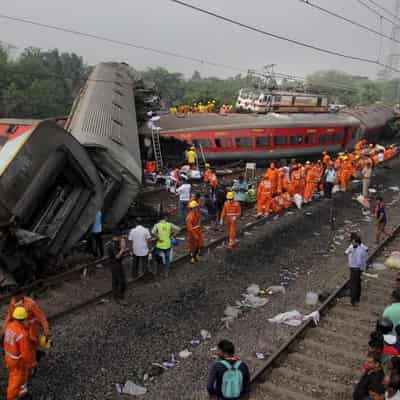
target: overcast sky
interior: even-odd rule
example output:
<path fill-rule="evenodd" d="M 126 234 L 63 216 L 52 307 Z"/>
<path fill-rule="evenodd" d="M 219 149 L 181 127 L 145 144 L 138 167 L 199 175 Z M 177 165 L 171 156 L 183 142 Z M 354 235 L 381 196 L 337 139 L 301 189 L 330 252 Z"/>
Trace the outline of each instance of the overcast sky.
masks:
<path fill-rule="evenodd" d="M 305 75 L 316 70 L 327 69 L 340 69 L 347 72 L 375 77 L 379 67 L 319 53 L 257 34 L 181 7 L 167 0 L 114 0 L 110 1 L 78 0 L 24 0 L 6 1 L 0 2 L 0 13 L 27 18 L 101 35 L 142 45 L 177 52 L 215 62 L 231 65 L 245 70 L 273 63 L 277 64 L 276 71 L 292 74 Z M 379 40 L 377 36 L 323 14 L 296 0 L 188 0 L 186 1 L 272 32 L 352 55 L 374 59 L 378 57 Z M 0 40 L 10 43 L 21 48 L 33 46 L 45 49 L 56 48 L 81 55 L 87 63 L 94 64 L 103 61 L 125 61 L 140 70 L 148 66 L 161 66 L 190 75 L 197 68 L 202 75 L 225 76 L 234 75 L 234 72 L 125 47 L 0 19 Z M 357 0 L 310 0 L 316 3 L 379 30 L 379 18 L 359 4 Z M 393 9 L 395 0 L 374 0 L 388 8 Z M 385 39 L 383 48 L 384 62 L 390 49 L 390 41 Z M 384 23 L 384 33 L 391 34 L 391 24 Z"/>

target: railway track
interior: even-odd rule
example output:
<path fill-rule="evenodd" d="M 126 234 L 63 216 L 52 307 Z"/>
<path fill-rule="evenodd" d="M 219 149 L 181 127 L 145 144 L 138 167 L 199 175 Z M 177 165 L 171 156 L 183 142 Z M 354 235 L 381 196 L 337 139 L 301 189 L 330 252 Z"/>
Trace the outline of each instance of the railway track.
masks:
<path fill-rule="evenodd" d="M 380 317 L 386 305 L 390 304 L 390 294 L 395 282 L 396 272 L 391 270 L 378 271 L 378 278 L 363 278 L 362 297 L 360 305 L 355 307 L 350 306 L 348 298 L 341 298 L 348 282 L 347 280 L 318 308 L 321 318 L 320 322 L 316 327 L 311 319 L 298 328 L 292 336 L 253 373 L 252 377 L 253 391 L 251 399 L 258 400 L 315 400 L 319 399 L 334 400 L 347 399 L 351 398 L 353 385 L 361 375 L 361 369 L 368 347 L 369 334 L 373 331 L 376 320 Z M 400 224 L 388 238 L 377 247 L 369 257 L 369 263 L 383 261 L 385 254 L 400 248 Z"/>

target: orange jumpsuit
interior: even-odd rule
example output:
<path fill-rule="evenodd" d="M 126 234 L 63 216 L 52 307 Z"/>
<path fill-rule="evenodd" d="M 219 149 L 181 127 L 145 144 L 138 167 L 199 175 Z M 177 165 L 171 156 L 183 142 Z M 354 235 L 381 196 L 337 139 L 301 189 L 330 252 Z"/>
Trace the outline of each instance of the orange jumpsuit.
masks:
<path fill-rule="evenodd" d="M 257 213 L 259 216 L 263 214 L 263 209 L 265 208 L 264 212 L 266 216 L 270 213 L 272 197 L 273 193 L 273 189 L 271 181 L 268 179 L 264 178 L 260 183 L 258 186 L 257 191 Z"/>
<path fill-rule="evenodd" d="M 267 169 L 264 175 L 271 183 L 272 187 L 272 193 L 274 194 L 276 193 L 278 189 L 279 171 L 275 167 L 271 167 Z"/>
<path fill-rule="evenodd" d="M 200 212 L 197 210 L 190 210 L 187 216 L 186 221 L 187 228 L 188 242 L 189 251 L 192 257 L 196 255 L 200 249 L 204 247 L 203 235 L 202 231 L 201 222 Z"/>
<path fill-rule="evenodd" d="M 282 195 L 284 203 L 284 208 L 286 209 L 291 207 L 292 205 L 292 198 L 289 192 L 284 192 Z"/>
<path fill-rule="evenodd" d="M 277 191 L 279 194 L 283 192 L 284 191 L 288 190 L 289 186 L 289 182 L 286 173 L 286 169 L 284 168 L 280 168 L 278 171 L 278 182 Z"/>
<path fill-rule="evenodd" d="M 218 185 L 218 181 L 217 177 L 215 173 L 211 173 L 209 177 L 209 184 L 215 189 Z"/>
<path fill-rule="evenodd" d="M 342 162 L 342 163 L 340 171 L 340 181 L 341 191 L 345 192 L 350 189 L 350 181 L 353 174 L 354 173 L 352 163 L 348 160 L 346 160 Z"/>
<path fill-rule="evenodd" d="M 35 357 L 39 346 L 39 340 L 40 330 L 43 329 L 43 334 L 47 337 L 49 334 L 49 327 L 47 319 L 44 313 L 40 307 L 32 298 L 28 297 L 24 297 L 22 301 L 17 302 L 14 298 L 11 301 L 9 306 L 7 315 L 4 324 L 4 328 L 12 319 L 12 314 L 16 306 L 23 306 L 26 310 L 28 314 L 28 318 L 25 320 L 28 324 L 29 339 L 30 339 L 32 350 L 34 351 Z M 36 357 L 33 358 L 33 363 L 30 367 L 32 368 L 36 366 Z"/>
<path fill-rule="evenodd" d="M 290 191 L 291 195 L 298 194 L 303 195 L 304 189 L 304 178 L 301 170 L 297 168 L 297 170 L 292 171 L 291 176 Z"/>
<path fill-rule="evenodd" d="M 21 398 L 26 395 L 28 391 L 27 387 L 29 375 L 29 369 L 33 362 L 35 355 L 32 350 L 29 335 L 29 330 L 24 324 L 14 320 L 7 323 L 4 333 L 4 357 L 6 366 L 8 370 L 8 382 L 6 400 L 16 400 Z"/>
<path fill-rule="evenodd" d="M 306 186 L 304 192 L 304 202 L 306 203 L 311 201 L 314 192 L 317 188 L 318 183 L 320 179 L 319 168 L 316 166 L 312 166 L 308 171 L 306 177 Z"/>
<path fill-rule="evenodd" d="M 363 139 L 359 141 L 355 144 L 355 150 L 358 152 L 360 152 L 363 148 L 366 143 L 366 141 L 367 140 Z"/>
<path fill-rule="evenodd" d="M 221 220 L 224 220 L 227 226 L 228 233 L 229 239 L 228 244 L 228 248 L 232 249 L 236 243 L 236 238 L 237 224 L 238 220 L 241 215 L 241 207 L 239 202 L 232 200 L 227 200 L 224 205 L 221 215 Z"/>

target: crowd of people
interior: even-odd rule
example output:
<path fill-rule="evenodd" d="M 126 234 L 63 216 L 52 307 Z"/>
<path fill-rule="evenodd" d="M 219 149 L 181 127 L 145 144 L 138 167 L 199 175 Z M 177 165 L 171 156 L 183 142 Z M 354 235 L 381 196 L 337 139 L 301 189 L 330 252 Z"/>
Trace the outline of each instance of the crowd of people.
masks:
<path fill-rule="evenodd" d="M 392 304 L 388 305 L 384 310 L 381 318 L 377 321 L 375 329 L 370 335 L 368 344 L 369 348 L 362 369 L 362 374 L 354 388 L 353 395 L 353 400 L 400 400 L 400 290 L 399 286 L 400 278 L 399 276 L 393 286 L 392 299 Z"/>
<path fill-rule="evenodd" d="M 183 104 L 171 107 L 170 106 L 169 112 L 173 115 L 178 114 L 201 113 L 214 113 L 218 111 L 217 106 L 216 100 L 210 100 L 204 103 L 202 102 L 194 103 L 191 105 L 187 104 Z M 220 113 L 229 113 L 233 112 L 234 108 L 232 105 L 223 103 L 220 107 L 219 110 Z"/>

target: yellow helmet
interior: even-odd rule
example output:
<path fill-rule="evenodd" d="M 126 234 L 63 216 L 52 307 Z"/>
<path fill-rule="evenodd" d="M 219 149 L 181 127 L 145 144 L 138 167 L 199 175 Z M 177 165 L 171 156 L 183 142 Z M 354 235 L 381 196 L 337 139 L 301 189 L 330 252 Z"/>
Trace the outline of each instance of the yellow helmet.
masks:
<path fill-rule="evenodd" d="M 234 198 L 234 193 L 232 192 L 228 192 L 226 195 L 226 199 L 229 200 L 235 199 Z"/>
<path fill-rule="evenodd" d="M 25 308 L 21 306 L 16 306 L 12 314 L 12 317 L 16 320 L 25 320 L 28 316 L 28 314 Z"/>
<path fill-rule="evenodd" d="M 191 150 L 195 150 L 195 146 L 193 144 L 190 148 Z"/>
<path fill-rule="evenodd" d="M 210 168 L 210 164 L 208 163 L 206 163 L 205 166 L 206 168 Z"/>
<path fill-rule="evenodd" d="M 200 205 L 196 202 L 198 201 L 193 200 L 189 202 L 188 207 L 191 209 L 198 207 Z"/>
<path fill-rule="evenodd" d="M 308 159 L 306 162 L 306 165 L 310 165 L 311 163 Z"/>

